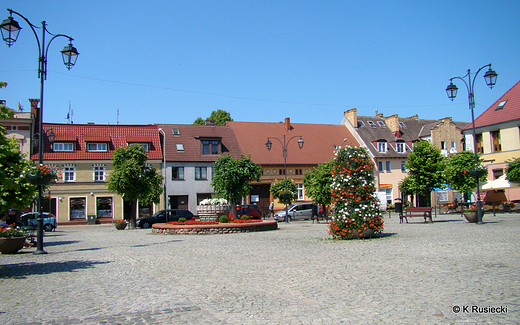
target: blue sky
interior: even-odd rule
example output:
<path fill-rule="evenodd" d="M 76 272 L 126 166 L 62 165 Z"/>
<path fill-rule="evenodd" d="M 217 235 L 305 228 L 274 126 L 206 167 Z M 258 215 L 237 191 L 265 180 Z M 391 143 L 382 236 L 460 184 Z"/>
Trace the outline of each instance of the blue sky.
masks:
<path fill-rule="evenodd" d="M 484 84 L 483 71 L 477 78 L 475 89 L 476 115 L 481 113 L 519 80 L 520 1 L 403 1 L 135 1 L 129 0 L 87 1 L 3 0 L 0 19 L 7 19 L 9 7 L 20 13 L 38 26 L 46 19 L 50 32 L 71 35 L 80 54 L 76 66 L 69 71 L 63 65 L 60 51 L 67 43 L 66 38 L 57 38 L 50 44 L 48 56 L 48 77 L 45 83 L 44 121 L 65 123 L 70 101 L 74 123 L 116 124 L 118 109 L 120 124 L 191 123 L 198 117 L 207 118 L 213 110 L 224 109 L 237 121 L 278 122 L 289 116 L 296 123 L 340 124 L 344 110 L 356 107 L 359 115 L 373 115 L 376 109 L 386 116 L 396 114 L 404 118 L 418 113 L 420 118 L 435 119 L 451 116 L 454 120 L 471 122 L 467 93 L 462 82 L 455 82 L 461 90 L 453 103 L 447 97 L 445 91 L 451 77 L 464 76 L 469 68 L 474 72 L 490 62 L 499 75 L 496 86 L 491 90 Z M 12 48 L 0 43 L 0 81 L 8 82 L 8 87 L 0 90 L 0 99 L 6 99 L 8 107 L 16 108 L 20 100 L 26 111 L 30 109 L 29 98 L 39 98 L 39 81 L 37 77 L 38 52 L 35 37 L 26 22 L 14 15 L 23 29 Z"/>

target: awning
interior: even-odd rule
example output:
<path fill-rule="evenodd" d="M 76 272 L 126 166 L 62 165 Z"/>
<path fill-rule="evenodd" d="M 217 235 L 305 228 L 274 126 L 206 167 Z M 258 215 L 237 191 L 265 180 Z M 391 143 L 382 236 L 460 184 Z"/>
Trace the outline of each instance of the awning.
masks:
<path fill-rule="evenodd" d="M 432 190 L 437 191 L 441 191 L 452 190 L 454 189 L 450 187 L 449 184 L 442 184 L 440 188 L 435 188 Z"/>
<path fill-rule="evenodd" d="M 506 175 L 502 175 L 497 179 L 490 181 L 488 181 L 481 186 L 481 187 L 483 191 L 498 190 L 510 189 L 511 188 L 520 187 L 520 183 L 513 182 L 509 182 L 506 178 Z"/>

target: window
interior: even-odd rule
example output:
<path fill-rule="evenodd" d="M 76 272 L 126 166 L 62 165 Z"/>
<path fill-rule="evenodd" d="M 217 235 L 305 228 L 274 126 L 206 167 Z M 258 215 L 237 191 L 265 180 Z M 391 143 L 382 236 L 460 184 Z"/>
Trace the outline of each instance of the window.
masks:
<path fill-rule="evenodd" d="M 402 128 L 406 129 L 407 128 L 405 124 L 403 122 L 399 122 L 399 124 Z"/>
<path fill-rule="evenodd" d="M 198 180 L 207 180 L 207 167 L 195 167 L 195 179 Z"/>
<path fill-rule="evenodd" d="M 104 164 L 93 164 L 93 180 L 94 182 L 105 181 L 105 173 L 106 165 Z"/>
<path fill-rule="evenodd" d="M 65 164 L 67 165 L 63 165 L 63 174 L 64 182 L 71 182 L 75 181 L 75 173 L 76 169 L 75 165 L 71 164 Z"/>
<path fill-rule="evenodd" d="M 358 127 L 364 127 L 365 125 L 363 121 L 358 120 Z"/>
<path fill-rule="evenodd" d="M 406 163 L 405 161 L 401 161 L 401 172 L 404 172 L 402 173 L 406 172 L 406 170 L 405 163 Z"/>
<path fill-rule="evenodd" d="M 172 131 L 173 135 L 180 135 L 180 132 L 178 128 L 172 128 Z"/>
<path fill-rule="evenodd" d="M 501 145 L 500 132 L 498 131 L 494 131 L 490 133 L 492 134 L 491 135 L 493 148 L 493 152 L 500 152 L 501 150 Z"/>
<path fill-rule="evenodd" d="M 446 149 L 446 145 L 445 141 L 441 141 L 441 150 L 445 150 Z"/>
<path fill-rule="evenodd" d="M 505 100 L 500 102 L 495 110 L 499 110 L 503 108 L 507 101 L 508 100 Z"/>
<path fill-rule="evenodd" d="M 456 148 L 456 142 L 455 141 L 451 141 L 451 148 Z"/>
<path fill-rule="evenodd" d="M 138 144 L 136 145 L 140 145 L 146 150 L 144 151 L 149 151 L 149 143 L 129 143 L 129 145 Z M 105 151 L 107 150 L 103 150 L 101 151 Z"/>
<path fill-rule="evenodd" d="M 69 152 L 74 150 L 74 146 L 73 143 L 53 143 L 53 151 L 67 151 Z"/>
<path fill-rule="evenodd" d="M 387 142 L 385 141 L 380 141 L 377 143 L 378 147 L 378 151 L 383 153 L 386 152 L 387 152 Z"/>
<path fill-rule="evenodd" d="M 297 184 L 297 200 L 303 200 L 304 198 L 304 189 L 303 184 Z"/>
<path fill-rule="evenodd" d="M 367 121 L 370 126 L 372 127 L 376 127 L 376 124 L 372 121 Z"/>
<path fill-rule="evenodd" d="M 379 126 L 381 127 L 385 127 L 386 126 L 384 122 L 382 121 L 378 121 Z"/>
<path fill-rule="evenodd" d="M 112 218 L 112 198 L 110 197 L 97 197 L 96 199 L 96 203 L 97 217 L 100 218 Z"/>
<path fill-rule="evenodd" d="M 172 180 L 184 180 L 184 167 L 172 167 Z"/>
<path fill-rule="evenodd" d="M 391 161 L 386 161 L 386 172 L 390 173 L 391 171 Z"/>
<path fill-rule="evenodd" d="M 71 198 L 70 201 L 70 209 L 69 207 L 70 215 L 70 219 L 85 219 L 86 217 L 86 198 L 82 197 L 83 198 Z"/>
<path fill-rule="evenodd" d="M 378 164 L 378 168 L 379 172 L 384 172 L 384 165 L 382 161 L 379 161 Z"/>
<path fill-rule="evenodd" d="M 477 134 L 476 137 L 476 141 L 477 153 L 482 154 L 484 153 L 483 143 L 483 139 L 482 134 Z"/>
<path fill-rule="evenodd" d="M 494 169 L 492 170 L 493 172 L 493 179 L 496 179 L 502 176 L 503 174 L 504 176 L 504 170 L 502 169 Z"/>
<path fill-rule="evenodd" d="M 177 151 L 184 151 L 184 147 L 183 144 L 176 144 L 176 147 Z"/>
<path fill-rule="evenodd" d="M 397 151 L 398 153 L 402 153 L 406 152 L 406 147 L 405 142 L 398 142 L 396 143 Z"/>
<path fill-rule="evenodd" d="M 212 155 L 219 154 L 219 147 L 220 141 L 216 140 L 202 140 L 202 153 L 203 155 L 207 155 L 212 154 Z"/>
<path fill-rule="evenodd" d="M 87 143 L 87 151 L 107 151 L 107 143 Z"/>

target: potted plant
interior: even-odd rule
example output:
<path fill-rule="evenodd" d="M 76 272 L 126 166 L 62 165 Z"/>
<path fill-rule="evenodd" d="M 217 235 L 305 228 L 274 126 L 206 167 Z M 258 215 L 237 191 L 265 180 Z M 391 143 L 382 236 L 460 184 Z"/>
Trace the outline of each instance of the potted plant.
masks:
<path fill-rule="evenodd" d="M 467 221 L 471 223 L 475 223 L 478 221 L 477 210 L 478 210 L 476 204 L 472 204 L 467 208 L 463 210 L 463 214 L 467 220 Z"/>
<path fill-rule="evenodd" d="M 27 172 L 27 177 L 30 183 L 36 185 L 49 185 L 51 182 L 61 178 L 61 173 L 56 166 L 44 165 L 40 164 L 31 168 Z"/>
<path fill-rule="evenodd" d="M 26 232 L 21 228 L 14 225 L 16 224 L 12 224 L 7 227 L 0 229 L 0 252 L 3 254 L 10 254 L 15 253 L 23 247 L 27 236 Z"/>
<path fill-rule="evenodd" d="M 123 230 L 125 229 L 127 225 L 127 221 L 125 220 L 114 220 L 114 225 L 117 230 Z"/>
<path fill-rule="evenodd" d="M 201 221 L 218 221 L 219 216 L 223 214 L 228 214 L 231 208 L 231 206 L 227 200 L 222 198 L 214 198 L 210 199 L 206 199 L 201 201 L 197 207 L 197 214 Z"/>

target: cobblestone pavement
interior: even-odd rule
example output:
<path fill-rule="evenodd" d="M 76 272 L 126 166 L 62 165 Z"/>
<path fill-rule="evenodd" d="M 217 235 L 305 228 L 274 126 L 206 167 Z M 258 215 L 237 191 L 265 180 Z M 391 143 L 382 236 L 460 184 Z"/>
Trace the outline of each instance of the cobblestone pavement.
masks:
<path fill-rule="evenodd" d="M 519 250 L 520 214 L 485 215 L 483 225 L 470 224 L 458 214 L 435 216 L 433 224 L 426 224 L 419 218 L 410 219 L 410 224 L 399 224 L 397 216 L 385 217 L 385 230 L 380 238 L 367 240 L 337 241 L 329 239 L 326 224 L 303 221 L 279 224 L 279 229 L 274 231 L 218 235 L 155 235 L 149 230 L 131 230 L 117 231 L 112 225 L 64 226 L 45 236 L 46 255 L 33 255 L 34 248 L 26 249 L 15 255 L 0 255 L 0 324 L 383 324 L 518 324 L 520 320 L 520 254 Z M 497 310 L 486 307 L 502 307 Z"/>

